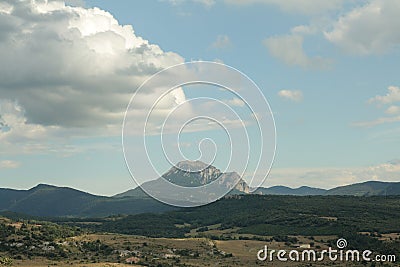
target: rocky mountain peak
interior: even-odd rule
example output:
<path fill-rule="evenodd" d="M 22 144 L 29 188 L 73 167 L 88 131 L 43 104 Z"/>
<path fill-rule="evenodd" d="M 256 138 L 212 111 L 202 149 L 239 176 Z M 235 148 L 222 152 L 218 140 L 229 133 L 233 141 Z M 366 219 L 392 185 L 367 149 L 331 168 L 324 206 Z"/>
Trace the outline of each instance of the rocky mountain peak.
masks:
<path fill-rule="evenodd" d="M 210 165 L 207 164 L 201 161 L 194 161 L 187 160 L 179 162 L 175 166 L 175 168 L 177 168 L 183 171 L 192 172 L 198 172 L 203 170 L 207 168 L 212 168 L 216 169 L 214 166 Z"/>
<path fill-rule="evenodd" d="M 235 189 L 241 192 L 249 193 L 249 187 L 245 181 L 241 179 L 240 175 L 235 172 L 224 173 L 216 167 L 212 166 L 200 161 L 181 161 L 171 168 L 168 172 L 163 175 L 163 178 L 170 182 L 181 186 L 190 187 L 196 187 L 200 186 L 205 185 L 219 179 L 219 184 L 225 187 Z"/>

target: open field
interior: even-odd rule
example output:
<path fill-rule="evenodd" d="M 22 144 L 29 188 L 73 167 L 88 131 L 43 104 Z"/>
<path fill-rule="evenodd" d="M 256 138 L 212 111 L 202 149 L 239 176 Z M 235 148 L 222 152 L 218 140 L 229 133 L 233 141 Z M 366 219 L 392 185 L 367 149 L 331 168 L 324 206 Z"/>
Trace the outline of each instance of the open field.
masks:
<path fill-rule="evenodd" d="M 114 249 L 113 253 L 108 256 L 108 261 L 104 259 L 97 262 L 96 258 L 71 258 L 54 260 L 50 260 L 43 257 L 32 257 L 31 259 L 17 260 L 14 261 L 14 266 L 74 266 L 101 267 L 124 266 L 226 266 L 310 266 L 306 263 L 292 262 L 280 262 L 276 259 L 272 262 L 262 262 L 257 260 L 257 252 L 266 245 L 271 249 L 277 250 L 281 249 L 289 251 L 294 249 L 293 245 L 288 245 L 288 243 L 275 241 L 269 242 L 254 240 L 212 240 L 205 238 L 151 238 L 136 236 L 113 234 L 86 234 L 79 236 L 66 238 L 65 249 L 70 249 L 73 244 L 85 242 L 86 243 L 98 242 Z M 326 260 L 318 263 L 312 263 L 312 266 L 373 266 L 363 263 L 350 263 L 338 262 L 334 263 Z M 132 257 L 133 254 L 140 260 L 137 264 L 124 264 L 125 259 Z M 336 236 L 314 236 L 311 240 L 336 240 Z M 297 236 L 296 239 L 303 244 L 311 244 L 309 237 L 305 237 Z M 327 248 L 327 244 L 317 242 L 313 245 L 313 249 L 320 245 L 319 250 Z M 124 252 L 126 255 L 121 256 Z"/>

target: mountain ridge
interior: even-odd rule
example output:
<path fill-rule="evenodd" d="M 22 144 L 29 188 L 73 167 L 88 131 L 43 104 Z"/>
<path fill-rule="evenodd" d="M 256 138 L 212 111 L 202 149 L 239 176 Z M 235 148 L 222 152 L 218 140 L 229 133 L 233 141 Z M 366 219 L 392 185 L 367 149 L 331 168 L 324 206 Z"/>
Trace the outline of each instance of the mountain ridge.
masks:
<path fill-rule="evenodd" d="M 159 178 L 145 183 L 138 187 L 110 197 L 92 194 L 68 187 L 60 187 L 41 183 L 27 190 L 22 190 L 6 188 L 0 188 L 0 212 L 8 211 L 37 216 L 62 217 L 103 217 L 121 214 L 134 214 L 150 212 L 163 212 L 177 208 L 160 202 L 147 195 L 148 190 L 164 190 L 161 178 L 181 186 L 196 187 L 213 183 L 222 197 L 227 194 L 247 194 L 308 196 L 319 195 L 325 196 L 336 195 L 358 196 L 362 197 L 400 195 L 400 182 L 392 182 L 370 181 L 341 186 L 330 189 L 323 189 L 306 186 L 295 188 L 284 186 L 261 187 L 251 194 L 248 184 L 235 172 L 222 173 L 217 167 L 196 161 L 184 161 L 174 166 Z M 199 198 L 209 197 L 210 191 L 200 193 L 197 199 L 188 197 L 187 199 L 181 198 L 183 206 L 188 203 L 200 203 Z M 167 194 L 172 200 L 176 196 Z"/>
<path fill-rule="evenodd" d="M 323 195 L 329 190 L 317 188 L 314 187 L 304 186 L 293 188 L 286 186 L 278 185 L 280 186 L 276 186 L 268 187 L 269 188 L 262 187 L 258 188 L 255 192 L 256 194 L 271 195 L 300 195 L 298 196 L 305 195 Z"/>
<path fill-rule="evenodd" d="M 8 211 L 37 216 L 60 217 L 60 216 L 71 217 L 103 217 L 120 214 L 134 214 L 150 212 L 161 212 L 175 209 L 175 208 L 159 202 L 151 198 L 139 187 L 135 188 L 141 195 L 120 197 L 111 197 L 94 195 L 69 187 L 59 187 L 52 185 L 40 184 L 27 190 L 22 190 L 6 188 L 0 188 L 0 211 L 4 212 Z M 305 186 L 294 188 L 282 186 L 275 186 L 267 188 L 260 188 L 252 194 L 273 195 L 284 195 L 307 196 L 317 195 L 328 196 L 336 195 L 339 196 L 357 196 L 361 197 L 380 196 L 400 195 L 400 182 L 367 181 L 365 182 L 341 186 L 327 190 Z M 247 194 L 239 191 L 234 191 L 233 194 Z M 266 190 L 260 194 L 260 190 Z M 322 192 L 318 195 L 316 192 Z"/>

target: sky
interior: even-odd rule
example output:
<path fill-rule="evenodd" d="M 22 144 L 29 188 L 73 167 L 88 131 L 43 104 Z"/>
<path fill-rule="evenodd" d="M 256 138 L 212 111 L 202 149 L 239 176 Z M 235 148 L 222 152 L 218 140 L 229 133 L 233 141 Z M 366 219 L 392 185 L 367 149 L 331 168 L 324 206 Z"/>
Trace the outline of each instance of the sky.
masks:
<path fill-rule="evenodd" d="M 126 165 L 121 140 L 123 117 L 133 94 L 137 92 L 133 111 L 141 115 L 165 88 L 138 91 L 139 86 L 154 74 L 173 65 L 201 60 L 226 64 L 242 72 L 255 82 L 269 104 L 276 127 L 276 152 L 273 166 L 263 186 L 284 185 L 294 187 L 305 185 L 326 188 L 370 180 L 400 181 L 400 30 L 400 2 L 396 0 L 369 1 L 269 0 L 198 0 L 130 1 L 126 0 L 104 1 L 93 0 L 45 1 L 24 1 L 4 0 L 0 5 L 0 187 L 27 189 L 41 183 L 72 187 L 95 194 L 113 195 L 136 186 Z M 186 86 L 177 88 L 169 93 L 160 105 L 157 115 L 167 114 L 186 101 L 199 96 L 217 99 L 238 111 L 240 115 L 251 117 L 237 97 L 217 88 L 203 85 L 194 90 Z M 132 172 L 142 180 L 155 179 L 154 174 L 139 166 L 146 157 L 141 151 L 144 138 L 150 142 L 153 161 L 161 173 L 170 167 L 161 153 L 156 153 L 158 136 L 156 132 L 144 137 L 142 128 L 130 125 L 133 140 L 130 159 L 135 163 Z M 184 152 L 190 159 L 199 157 L 198 142 L 212 136 L 221 156 L 230 154 L 226 136 L 221 129 L 201 127 L 201 119 L 181 139 Z M 201 103 L 188 103 L 179 114 L 213 115 L 220 119 L 234 132 L 242 124 L 225 114 L 222 103 L 212 106 L 205 100 Z M 269 159 L 256 169 L 254 164 L 242 175 L 264 177 L 269 171 Z M 250 121 L 244 120 L 253 147 L 259 146 L 260 141 Z M 170 134 L 177 134 L 180 118 L 174 118 Z M 225 169 L 226 156 L 214 162 L 217 168 Z M 245 142 L 238 142 L 234 152 L 246 151 Z M 213 151 L 214 144 L 205 142 L 201 151 Z M 170 149 L 177 146 L 173 139 L 167 139 Z M 237 161 L 226 169 L 233 171 L 241 161 Z M 266 104 L 258 113 L 270 114 Z M 254 148 L 249 153 L 258 158 Z M 253 91 L 243 88 L 243 94 Z M 184 70 L 181 75 L 192 75 Z"/>

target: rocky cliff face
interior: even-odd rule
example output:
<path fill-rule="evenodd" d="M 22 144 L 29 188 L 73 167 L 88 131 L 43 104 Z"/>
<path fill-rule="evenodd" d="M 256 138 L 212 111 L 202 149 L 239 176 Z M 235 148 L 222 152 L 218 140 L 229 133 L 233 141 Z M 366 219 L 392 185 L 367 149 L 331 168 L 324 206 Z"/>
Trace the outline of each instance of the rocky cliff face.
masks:
<path fill-rule="evenodd" d="M 248 193 L 249 191 L 249 187 L 243 179 L 235 172 L 223 173 L 218 169 L 212 165 L 208 165 L 200 161 L 182 161 L 177 164 L 164 174 L 163 178 L 170 182 L 181 186 L 190 187 L 195 187 L 205 185 L 214 181 L 218 179 L 218 183 L 223 186 L 227 188 L 233 188 L 241 192 Z"/>

